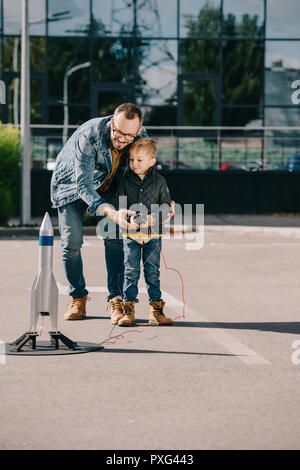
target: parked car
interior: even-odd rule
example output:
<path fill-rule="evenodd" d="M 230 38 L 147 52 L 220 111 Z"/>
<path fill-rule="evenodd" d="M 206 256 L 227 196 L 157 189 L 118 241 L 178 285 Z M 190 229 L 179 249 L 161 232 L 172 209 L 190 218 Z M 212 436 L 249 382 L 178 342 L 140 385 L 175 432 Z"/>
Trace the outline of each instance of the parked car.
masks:
<path fill-rule="evenodd" d="M 300 155 L 293 155 L 288 158 L 288 170 L 291 171 L 295 171 L 300 170 Z"/>

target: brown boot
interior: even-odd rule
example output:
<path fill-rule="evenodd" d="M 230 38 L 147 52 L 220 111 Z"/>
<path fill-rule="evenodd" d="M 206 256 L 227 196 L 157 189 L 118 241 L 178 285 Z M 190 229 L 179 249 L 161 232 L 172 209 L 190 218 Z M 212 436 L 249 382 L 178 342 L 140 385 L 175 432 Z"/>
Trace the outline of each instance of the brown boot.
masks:
<path fill-rule="evenodd" d="M 79 320 L 83 319 L 86 315 L 86 300 L 90 300 L 87 295 L 82 298 L 75 298 L 71 297 L 70 302 L 69 300 L 68 308 L 64 316 L 65 321 L 66 320 Z"/>
<path fill-rule="evenodd" d="M 122 318 L 123 314 L 122 299 L 118 298 L 114 298 L 109 301 L 107 305 L 106 310 L 109 308 L 110 308 L 111 318 L 111 324 L 115 325 L 119 323 L 117 322 Z"/>
<path fill-rule="evenodd" d="M 153 301 L 149 303 L 150 314 L 149 317 L 149 323 L 152 324 L 156 325 L 173 324 L 173 320 L 172 319 L 165 316 L 163 312 L 163 308 L 165 304 L 165 302 L 161 301 L 155 302 Z"/>
<path fill-rule="evenodd" d="M 118 325 L 121 326 L 131 326 L 135 324 L 135 311 L 134 306 L 135 302 L 133 301 L 126 301 L 128 302 L 123 302 L 123 313 L 122 318 L 118 321 Z"/>

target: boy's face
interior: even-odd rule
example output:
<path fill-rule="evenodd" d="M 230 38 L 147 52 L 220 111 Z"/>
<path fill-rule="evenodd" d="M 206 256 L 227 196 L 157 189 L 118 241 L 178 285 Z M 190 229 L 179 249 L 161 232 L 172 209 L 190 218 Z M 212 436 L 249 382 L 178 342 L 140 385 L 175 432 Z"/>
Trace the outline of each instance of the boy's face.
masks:
<path fill-rule="evenodd" d="M 130 151 L 129 158 L 129 165 L 132 171 L 134 171 L 137 175 L 142 176 L 146 174 L 149 168 L 155 164 L 156 160 L 156 159 L 140 148 L 141 149 Z"/>

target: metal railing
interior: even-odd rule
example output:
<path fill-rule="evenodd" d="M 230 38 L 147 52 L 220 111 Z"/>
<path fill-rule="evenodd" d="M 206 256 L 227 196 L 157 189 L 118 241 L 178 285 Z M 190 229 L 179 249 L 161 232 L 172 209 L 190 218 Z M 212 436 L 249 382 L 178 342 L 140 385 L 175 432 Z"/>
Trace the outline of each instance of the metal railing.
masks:
<path fill-rule="evenodd" d="M 158 167 L 165 169 L 200 170 L 237 170 L 246 171 L 269 170 L 295 170 L 300 169 L 300 127 L 278 126 L 233 127 L 223 126 L 145 126 L 149 135 L 157 140 L 158 146 Z M 47 125 L 31 124 L 32 152 L 32 167 L 53 169 L 57 155 L 63 146 L 63 125 Z M 80 125 L 68 125 L 68 132 L 69 137 Z"/>

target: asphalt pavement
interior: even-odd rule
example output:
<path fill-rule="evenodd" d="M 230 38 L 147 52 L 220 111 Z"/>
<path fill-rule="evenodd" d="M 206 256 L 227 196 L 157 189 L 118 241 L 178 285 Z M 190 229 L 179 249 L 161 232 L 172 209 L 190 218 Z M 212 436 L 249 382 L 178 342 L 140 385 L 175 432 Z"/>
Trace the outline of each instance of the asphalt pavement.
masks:
<path fill-rule="evenodd" d="M 75 341 L 86 341 L 105 346 L 102 351 L 76 355 L 36 356 L 0 355 L 0 449 L 171 449 L 299 449 L 300 421 L 299 404 L 300 332 L 299 309 L 300 301 L 299 282 L 300 260 L 297 255 L 300 249 L 298 218 L 274 216 L 271 225 L 261 219 L 261 225 L 249 216 L 215 216 L 211 223 L 205 217 L 205 231 L 181 233 L 179 229 L 170 239 L 164 240 L 161 270 L 161 284 L 166 305 L 166 314 L 175 320 L 174 326 L 148 326 L 148 308 L 145 284 L 141 279 L 136 327 L 125 330 L 110 324 L 106 303 L 106 282 L 103 241 L 92 234 L 86 234 L 83 255 L 86 279 L 90 298 L 87 307 L 87 318 L 83 321 L 65 322 L 63 316 L 68 297 L 68 289 L 60 258 L 59 237 L 54 238 L 54 273 L 59 289 L 59 330 Z M 19 229 L 18 235 L 2 236 L 0 242 L 1 271 L 0 338 L 4 344 L 12 341 L 29 329 L 30 291 L 38 267 L 38 245 L 36 233 L 28 236 Z M 48 340 L 49 321 L 45 316 L 38 326 L 41 339 Z"/>

